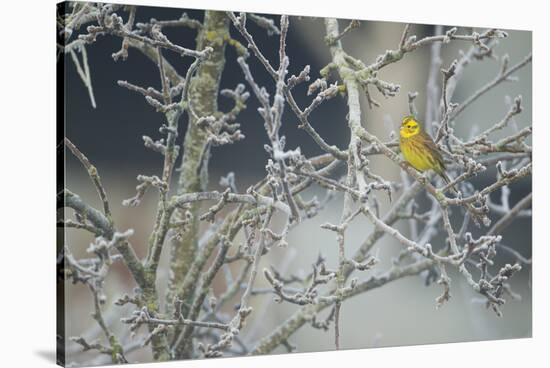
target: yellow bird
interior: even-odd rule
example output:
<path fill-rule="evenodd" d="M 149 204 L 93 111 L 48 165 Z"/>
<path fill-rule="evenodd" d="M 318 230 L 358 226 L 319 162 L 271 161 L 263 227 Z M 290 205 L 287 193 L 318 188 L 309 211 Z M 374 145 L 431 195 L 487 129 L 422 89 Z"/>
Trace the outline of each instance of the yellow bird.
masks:
<path fill-rule="evenodd" d="M 446 173 L 446 169 L 444 161 L 440 151 L 433 140 L 422 128 L 421 124 L 411 116 L 406 116 L 402 121 L 400 132 L 400 149 L 406 161 L 418 171 L 423 172 L 431 169 L 440 175 L 448 185 L 451 181 Z M 490 226 L 490 220 L 481 208 L 475 208 L 471 203 L 467 203 L 466 207 L 472 216 L 476 224 L 484 223 L 486 226 Z M 454 185 L 449 189 L 456 195 L 458 195 L 458 191 Z"/>
<path fill-rule="evenodd" d="M 445 163 L 442 156 L 434 141 L 422 128 L 421 124 L 413 116 L 407 116 L 403 118 L 400 130 L 400 149 L 406 161 L 418 171 L 423 172 L 432 169 L 448 183 L 452 182 L 446 173 Z"/>

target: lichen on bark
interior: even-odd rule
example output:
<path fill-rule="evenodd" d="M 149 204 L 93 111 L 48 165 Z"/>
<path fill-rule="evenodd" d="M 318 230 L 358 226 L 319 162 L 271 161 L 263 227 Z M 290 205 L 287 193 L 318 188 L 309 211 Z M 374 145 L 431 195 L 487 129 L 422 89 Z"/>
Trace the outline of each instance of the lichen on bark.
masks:
<path fill-rule="evenodd" d="M 177 187 L 177 193 L 181 194 L 202 191 L 206 189 L 208 178 L 208 161 L 209 151 L 207 133 L 197 125 L 197 120 L 201 117 L 213 115 L 218 112 L 218 105 L 217 101 L 221 76 L 225 65 L 225 50 L 229 33 L 229 21 L 224 12 L 206 11 L 203 26 L 197 36 L 197 50 L 202 50 L 208 47 L 212 47 L 213 51 L 208 59 L 201 63 L 195 75 L 190 82 L 187 107 L 189 122 L 182 148 L 183 155 Z M 167 306 L 171 305 L 176 291 L 181 285 L 195 257 L 198 244 L 199 220 L 199 203 L 193 203 L 189 210 L 192 216 L 191 221 L 183 237 L 171 239 L 171 255 L 170 264 L 171 276 L 167 296 Z M 178 210 L 175 214 L 176 219 L 184 214 Z M 188 300 L 191 295 L 182 295 L 183 300 Z"/>

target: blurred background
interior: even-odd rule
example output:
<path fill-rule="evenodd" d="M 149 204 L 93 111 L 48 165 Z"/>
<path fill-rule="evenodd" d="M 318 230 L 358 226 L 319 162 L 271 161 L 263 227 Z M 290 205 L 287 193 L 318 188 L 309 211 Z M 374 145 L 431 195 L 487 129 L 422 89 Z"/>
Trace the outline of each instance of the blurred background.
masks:
<path fill-rule="evenodd" d="M 139 86 L 160 88 L 157 66 L 136 50 L 129 49 L 129 60 L 114 62 L 110 55 L 120 49 L 121 39 L 108 36 L 87 47 L 89 63 L 97 108 L 92 108 L 88 94 L 70 58 L 65 57 L 65 133 L 99 170 L 111 204 L 115 222 L 120 230 L 135 229 L 131 241 L 140 257 L 145 257 L 148 238 L 153 226 L 158 196 L 153 190 L 148 193 L 139 207 L 131 208 L 121 206 L 122 200 L 134 196 L 137 174 L 161 175 L 163 156 L 144 148 L 142 135 L 159 139 L 158 127 L 165 121 L 141 96 L 118 86 L 116 80 L 126 80 Z M 435 299 L 443 289 L 435 283 L 427 287 L 422 277 L 409 277 L 348 300 L 343 304 L 341 342 L 342 348 L 361 348 L 529 337 L 532 333 L 530 266 L 526 265 L 511 281 L 522 300 L 509 300 L 503 307 L 503 317 L 497 317 L 464 282 L 462 278 L 450 270 L 452 299 L 440 309 L 435 309 Z M 425 47 L 405 56 L 403 60 L 385 68 L 378 74 L 381 79 L 402 85 L 397 97 L 387 99 L 370 90 L 382 106 L 371 111 L 365 101 L 362 107 L 364 124 L 383 140 L 388 140 L 391 132 L 408 112 L 407 91 L 418 91 L 416 103 L 420 116 L 424 116 L 427 79 L 430 61 L 430 47 Z M 219 177 L 235 172 L 237 188 L 241 192 L 264 176 L 267 155 L 262 146 L 268 142 L 256 99 L 252 95 L 238 119 L 246 139 L 233 145 L 213 148 L 209 166 L 209 188 L 220 190 Z M 321 252 L 331 269 L 337 266 L 337 246 L 334 234 L 318 228 L 321 223 L 339 221 L 342 209 L 341 196 L 336 196 L 318 216 L 291 231 L 286 248 L 275 248 L 264 258 L 262 268 L 272 265 L 285 274 L 307 274 Z M 468 138 L 474 126 L 482 130 L 500 121 L 509 109 L 509 101 L 522 94 L 524 112 L 513 119 L 519 128 L 531 125 L 531 64 L 514 73 L 519 81 L 501 83 L 462 113 L 456 125 L 457 136 Z M 329 51 L 324 41 L 325 31 L 323 18 L 291 17 L 287 45 L 291 74 L 297 74 L 309 63 L 312 81 L 318 77 L 318 71 L 330 61 Z M 348 53 L 366 63 L 373 62 L 377 56 L 397 47 L 404 27 L 402 23 L 361 21 L 361 27 L 344 36 L 343 45 Z M 66 336 L 101 337 L 92 317 L 92 297 L 85 286 L 66 283 Z M 240 336 L 252 346 L 297 309 L 295 305 L 274 303 L 271 295 L 254 296 L 255 313 Z M 327 142 L 345 149 L 349 139 L 345 100 L 339 97 L 321 105 L 311 117 L 311 124 Z M 113 307 L 113 302 L 125 293 L 132 294 L 133 281 L 123 266 L 115 265 L 109 273 L 106 284 L 106 319 L 123 341 L 133 342 L 120 318 L 131 313 L 131 307 Z M 499 59 L 471 62 L 458 84 L 452 102 L 459 103 L 497 75 L 500 65 Z M 100 203 L 86 172 L 74 157 L 67 153 L 66 168 L 66 187 L 97 208 Z M 324 332 L 305 325 L 290 340 L 298 352 L 334 350 L 333 331 Z M 494 51 L 498 57 L 508 54 L 512 66 L 531 52 L 532 32 L 507 30 L 509 37 L 500 41 Z M 289 150 L 300 146 L 306 157 L 322 153 L 306 132 L 297 128 L 298 121 L 287 107 L 282 128 Z M 503 232 L 503 243 L 531 258 L 531 219 L 523 216 Z M 403 246 L 385 236 L 373 250 L 381 262 L 372 270 L 355 276 L 361 280 L 388 269 Z M 191 18 L 202 20 L 203 11 L 139 6 L 135 21 L 178 19 L 185 10 Z M 277 65 L 279 37 L 269 35 L 251 21 L 246 24 L 264 54 Z M 351 256 L 373 228 L 365 218 L 358 218 L 346 234 L 346 253 Z M 233 88 L 244 80 L 233 49 L 228 47 L 221 88 Z M 66 230 L 66 243 L 76 257 L 87 257 L 86 250 L 93 237 L 82 231 Z M 184 28 L 167 28 L 164 32 L 172 42 L 190 48 L 195 46 L 195 31 Z M 456 41 L 442 45 L 442 67 L 447 68 L 471 43 Z M 371 159 L 375 172 L 389 179 L 400 180 L 400 170 L 383 156 Z M 95 353 L 81 353 L 78 345 L 68 341 L 66 361 L 104 363 L 104 358 L 94 359 Z M 274 85 L 260 64 L 252 56 L 248 61 L 257 82 L 273 93 Z M 530 178 L 512 185 L 511 206 L 532 191 Z M 166 52 L 165 56 L 180 73 L 184 74 L 192 60 Z M 495 170 L 491 168 L 471 182 L 479 189 L 495 180 Z M 410 32 L 419 38 L 435 34 L 434 25 L 414 24 Z M 311 101 L 305 84 L 295 88 L 294 96 L 301 107 L 307 106 Z M 145 348 L 126 355 L 133 361 L 150 361 L 150 349 Z M 514 258 L 502 253 L 496 259 L 497 266 L 515 262 Z M 179 145 L 183 139 L 188 117 L 183 114 L 180 123 Z M 161 289 L 167 284 L 167 268 L 163 267 L 158 283 Z M 304 197 L 325 196 L 318 188 L 311 188 Z M 215 293 L 224 291 L 224 280 L 216 280 Z M 463 222 L 459 212 L 452 217 L 456 229 Z M 231 107 L 231 102 L 220 96 L 220 109 Z M 408 224 L 402 223 L 397 227 L 408 235 Z M 258 287 L 267 286 L 261 274 L 257 280 Z M 498 190 L 492 197 L 493 202 L 501 203 Z M 420 203 L 429 204 L 425 194 L 420 194 Z M 231 28 L 232 37 L 242 40 L 237 31 Z M 470 32 L 471 28 L 459 27 L 458 33 Z M 348 24 L 349 20 L 340 20 L 340 30 Z M 438 244 L 444 237 L 436 237 L 431 244 Z M 168 252 L 164 252 L 163 263 L 166 267 Z M 511 134 L 510 127 L 498 134 Z M 126 21 L 128 14 L 119 12 Z M 278 16 L 265 15 L 277 21 Z M 388 204 L 382 201 L 382 212 Z"/>

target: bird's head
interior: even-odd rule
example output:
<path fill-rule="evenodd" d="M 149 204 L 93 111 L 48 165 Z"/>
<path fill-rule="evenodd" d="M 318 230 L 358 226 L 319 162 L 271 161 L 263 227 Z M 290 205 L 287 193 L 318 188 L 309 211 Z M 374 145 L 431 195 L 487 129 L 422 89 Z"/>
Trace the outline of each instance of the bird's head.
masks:
<path fill-rule="evenodd" d="M 420 123 L 413 118 L 415 117 L 410 116 L 406 116 L 402 121 L 400 131 L 400 136 L 403 138 L 409 138 L 419 133 L 421 129 Z"/>

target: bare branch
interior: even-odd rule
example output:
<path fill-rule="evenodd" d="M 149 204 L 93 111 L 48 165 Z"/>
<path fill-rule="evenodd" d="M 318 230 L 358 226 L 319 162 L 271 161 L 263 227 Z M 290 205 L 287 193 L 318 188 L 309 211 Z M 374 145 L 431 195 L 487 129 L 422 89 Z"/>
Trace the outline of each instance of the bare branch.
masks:
<path fill-rule="evenodd" d="M 521 61 L 515 65 L 510 68 L 507 67 L 507 58 L 504 59 L 502 67 L 498 75 L 491 81 L 485 85 L 477 91 L 455 109 L 451 114 L 450 119 L 456 119 L 459 114 L 463 111 L 471 104 L 484 94 L 502 82 L 508 80 L 512 74 L 523 67 L 528 64 L 532 61 L 532 54 L 529 54 Z"/>

